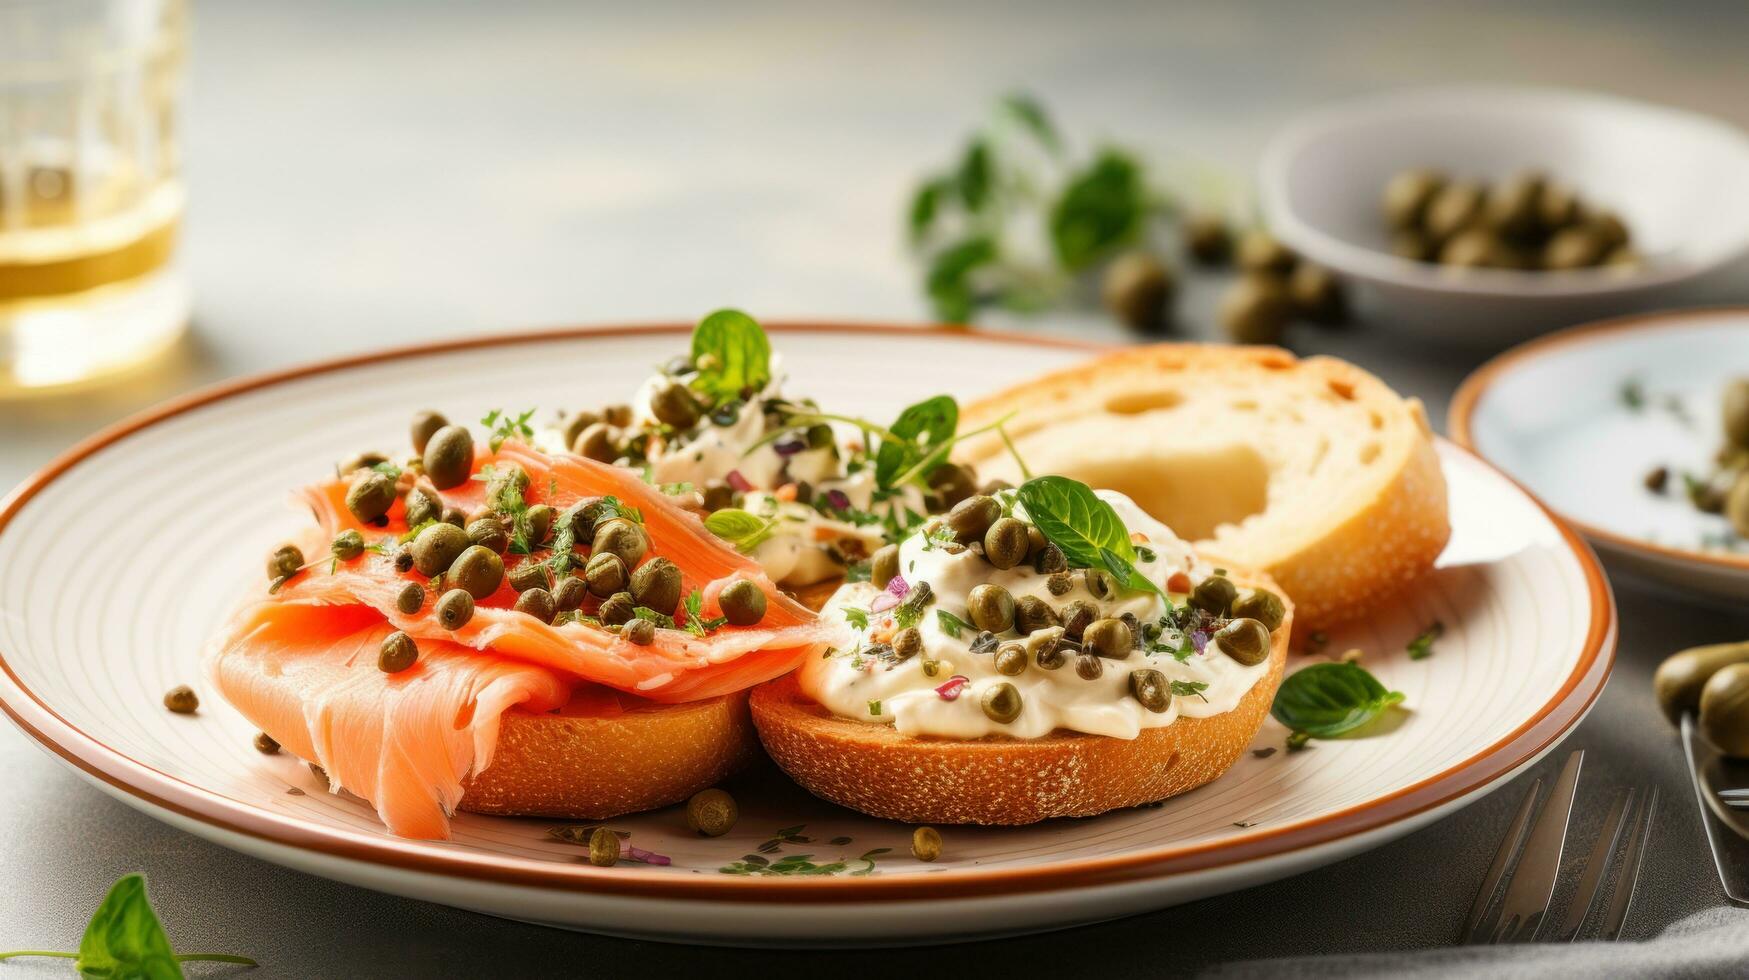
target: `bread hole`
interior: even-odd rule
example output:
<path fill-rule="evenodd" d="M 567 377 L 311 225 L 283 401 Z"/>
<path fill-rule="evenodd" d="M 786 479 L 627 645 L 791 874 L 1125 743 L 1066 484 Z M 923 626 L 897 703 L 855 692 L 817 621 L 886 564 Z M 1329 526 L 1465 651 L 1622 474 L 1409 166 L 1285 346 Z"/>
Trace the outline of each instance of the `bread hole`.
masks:
<path fill-rule="evenodd" d="M 1093 486 L 1120 491 L 1187 540 L 1208 539 L 1223 524 L 1236 524 L 1264 510 L 1268 502 L 1269 468 L 1259 453 L 1246 444 L 1202 450 L 1172 450 L 1166 447 L 1146 447 L 1126 457 L 1082 461 L 1058 467 L 1056 471 Z"/>
<path fill-rule="evenodd" d="M 1344 400 L 1351 401 L 1355 400 L 1354 386 L 1347 381 L 1336 379 L 1329 379 L 1327 383 L 1331 391 Z"/>
<path fill-rule="evenodd" d="M 1370 465 L 1377 459 L 1381 450 L 1380 443 L 1375 440 L 1366 443 L 1362 446 L 1359 452 L 1359 460 L 1362 465 Z"/>
<path fill-rule="evenodd" d="M 1106 404 L 1107 411 L 1120 415 L 1133 415 L 1156 410 L 1167 410 L 1175 408 L 1184 402 L 1184 396 L 1179 390 L 1167 388 L 1150 391 L 1131 392 L 1114 395 Z"/>
<path fill-rule="evenodd" d="M 1369 412 L 1369 421 L 1372 429 L 1376 431 L 1382 429 L 1384 425 L 1384 420 L 1378 412 L 1374 411 Z"/>

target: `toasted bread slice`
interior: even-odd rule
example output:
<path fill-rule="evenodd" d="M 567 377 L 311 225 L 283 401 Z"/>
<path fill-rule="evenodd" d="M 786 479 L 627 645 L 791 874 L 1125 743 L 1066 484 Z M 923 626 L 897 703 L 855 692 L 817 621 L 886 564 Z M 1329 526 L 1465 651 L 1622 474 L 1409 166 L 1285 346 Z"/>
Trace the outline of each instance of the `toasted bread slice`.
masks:
<path fill-rule="evenodd" d="M 1166 344 L 1116 351 L 971 403 L 960 415 L 966 432 L 1012 415 L 1005 428 L 1033 472 L 1061 474 L 1123 493 L 1210 555 L 1268 573 L 1294 599 L 1301 630 L 1315 630 L 1355 617 L 1432 566 L 1450 536 L 1446 487 L 1423 408 L 1417 399 L 1402 399 L 1375 377 L 1345 362 L 1327 357 L 1299 358 L 1275 348 Z M 993 432 L 961 443 L 959 455 L 984 477 L 1020 482 L 1019 466 Z"/>
<path fill-rule="evenodd" d="M 491 765 L 469 781 L 460 809 L 484 814 L 600 819 L 672 805 L 725 779 L 758 755 L 758 744 L 749 716 L 747 691 L 679 704 L 661 704 L 607 693 L 605 709 L 599 689 L 587 688 L 569 706 L 544 715 L 512 710 L 503 716 L 498 744 Z"/>
<path fill-rule="evenodd" d="M 908 736 L 887 725 L 837 717 L 802 692 L 793 674 L 755 687 L 751 700 L 752 718 L 768 754 L 798 783 L 819 797 L 871 815 L 910 823 L 1020 825 L 1057 817 L 1091 816 L 1119 808 L 1154 802 L 1199 787 L 1223 775 L 1247 748 L 1267 715 L 1283 676 L 1294 613 L 1292 607 L 1274 632 L 1268 669 L 1231 712 L 1200 718 L 1180 717 L 1164 727 L 1143 729 L 1134 740 L 1062 731 L 1035 740 L 994 736 L 972 740 Z M 1274 586 L 1257 576 L 1247 576 L 1251 585 Z"/>

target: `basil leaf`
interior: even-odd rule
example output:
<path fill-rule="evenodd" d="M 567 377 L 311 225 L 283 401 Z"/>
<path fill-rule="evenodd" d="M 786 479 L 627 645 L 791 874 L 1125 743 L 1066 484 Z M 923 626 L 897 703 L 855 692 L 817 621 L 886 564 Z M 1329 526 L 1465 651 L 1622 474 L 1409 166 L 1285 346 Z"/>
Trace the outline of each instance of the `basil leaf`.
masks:
<path fill-rule="evenodd" d="M 1055 156 L 1062 152 L 1062 141 L 1042 104 L 1029 93 L 1011 93 L 1002 99 L 1002 107 L 1014 118 L 1043 146 Z"/>
<path fill-rule="evenodd" d="M 946 181 L 939 179 L 925 181 L 917 190 L 912 200 L 908 219 L 909 231 L 913 244 L 919 243 L 927 237 L 936 220 L 942 195 L 949 187 Z"/>
<path fill-rule="evenodd" d="M 968 211 L 978 212 L 989 199 L 993 180 L 991 155 L 987 144 L 980 138 L 970 143 L 961 162 L 956 182 L 960 197 Z"/>
<path fill-rule="evenodd" d="M 1355 730 L 1371 722 L 1392 705 L 1404 700 L 1403 693 L 1388 690 L 1365 669 L 1354 663 L 1318 663 L 1297 671 L 1285 679 L 1277 693 L 1271 710 L 1274 717 L 1288 728 L 1317 738 L 1329 738 Z"/>
<path fill-rule="evenodd" d="M 1138 591 L 1150 591 L 1163 595 L 1158 586 L 1135 569 L 1136 553 L 1127 529 L 1110 504 L 1102 500 L 1085 484 L 1060 476 L 1043 476 L 1028 481 L 1017 490 L 1018 498 L 1028 517 L 1045 537 L 1060 548 L 1073 567 L 1105 567 L 1127 588 Z"/>
<path fill-rule="evenodd" d="M 1050 231 L 1055 252 L 1061 264 L 1072 272 L 1085 269 L 1117 247 L 1135 239 L 1149 210 L 1141 169 L 1135 160 L 1120 151 L 1105 149 L 1086 169 L 1073 177 L 1053 207 L 1050 217 Z"/>
<path fill-rule="evenodd" d="M 739 310 L 725 309 L 711 314 L 699 323 L 692 334 L 691 357 L 699 372 L 691 384 L 694 388 L 714 398 L 736 397 L 745 389 L 762 389 L 770 379 L 770 345 L 764 331 L 754 319 Z"/>
<path fill-rule="evenodd" d="M 888 430 L 904 442 L 882 440 L 876 458 L 876 482 L 881 489 L 889 488 L 895 478 L 911 468 L 932 451 L 952 439 L 958 424 L 959 412 L 956 401 L 949 395 L 938 395 L 905 408 Z"/>
<path fill-rule="evenodd" d="M 995 241 L 987 236 L 977 236 L 945 248 L 933 257 L 926 281 L 926 289 L 938 318 L 950 322 L 965 322 L 970 316 L 980 300 L 972 282 L 972 274 L 979 269 L 996 263 L 1000 255 Z"/>
<path fill-rule="evenodd" d="M 144 878 L 137 873 L 124 876 L 116 882 L 96 911 L 82 938 L 75 967 L 83 977 L 135 977 L 147 980 L 182 980 L 183 975 L 165 931 L 146 895 Z"/>
<path fill-rule="evenodd" d="M 742 552 L 748 552 L 772 536 L 775 527 L 774 523 L 744 510 L 736 508 L 724 508 L 711 513 L 704 521 L 705 526 L 711 533 L 728 542 Z"/>

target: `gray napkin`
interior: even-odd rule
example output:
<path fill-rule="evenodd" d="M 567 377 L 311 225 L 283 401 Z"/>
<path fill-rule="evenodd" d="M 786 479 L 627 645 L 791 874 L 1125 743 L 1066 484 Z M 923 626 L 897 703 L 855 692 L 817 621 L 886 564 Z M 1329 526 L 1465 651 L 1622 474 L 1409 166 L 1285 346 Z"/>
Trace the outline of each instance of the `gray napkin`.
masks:
<path fill-rule="evenodd" d="M 1656 938 L 1641 942 L 1468 946 L 1413 951 L 1247 961 L 1221 965 L 1202 974 L 1211 978 L 1339 978 L 1345 980 L 1372 978 L 1407 978 L 1429 980 L 1487 975 L 1492 980 L 1537 980 L 1583 976 L 1618 978 L 1643 977 L 1676 980 L 1749 977 L 1749 909 L 1727 907 L 1704 910 L 1671 924 Z"/>

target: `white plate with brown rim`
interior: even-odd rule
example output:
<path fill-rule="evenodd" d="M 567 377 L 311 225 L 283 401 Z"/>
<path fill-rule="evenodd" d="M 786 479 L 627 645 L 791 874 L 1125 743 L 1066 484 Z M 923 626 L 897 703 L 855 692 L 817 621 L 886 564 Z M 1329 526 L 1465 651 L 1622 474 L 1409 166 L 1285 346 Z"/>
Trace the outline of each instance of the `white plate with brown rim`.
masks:
<path fill-rule="evenodd" d="M 1722 392 L 1731 379 L 1749 376 L 1749 308 L 1719 308 L 1641 315 L 1574 328 L 1513 348 L 1480 367 L 1460 387 L 1449 414 L 1452 437 L 1519 480 L 1583 534 L 1611 563 L 1687 591 L 1735 601 L 1749 597 L 1749 540 L 1735 533 L 1727 518 L 1695 508 L 1684 490 L 1688 477 L 1709 474 L 1722 439 Z"/>
<path fill-rule="evenodd" d="M 329 472 L 335 454 L 402 431 L 410 411 L 437 401 L 456 418 L 506 405 L 583 406 L 621 398 L 652 365 L 685 343 L 685 325 L 494 336 L 349 358 L 230 383 L 157 408 L 81 443 L 0 504 L 0 705 L 24 731 L 102 790 L 179 828 L 270 861 L 366 887 L 532 921 L 660 940 L 731 943 L 920 943 L 1078 924 L 1157 908 L 1284 877 L 1384 843 L 1475 800 L 1548 752 L 1586 713 L 1606 680 L 1614 652 L 1615 608 L 1590 550 L 1531 497 L 1481 460 L 1447 443 L 1439 448 L 1451 489 L 1454 535 L 1437 571 L 1357 625 L 1329 637 L 1327 651 L 1365 650 L 1365 665 L 1406 699 L 1406 709 L 1371 734 L 1282 751 L 1286 730 L 1271 720 L 1226 777 L 1161 805 L 1021 828 L 945 828 L 942 859 L 926 865 L 908 855 L 909 827 L 865 817 L 816 801 L 768 770 L 731 785 L 744 814 L 729 836 L 704 840 L 686 832 L 677 808 L 610 821 L 635 844 L 672 862 L 591 867 L 578 847 L 548 835 L 555 822 L 458 815 L 449 842 L 409 841 L 388 836 L 362 801 L 325 792 L 300 762 L 254 752 L 248 723 L 214 696 L 193 716 L 170 715 L 158 702 L 167 687 L 197 679 L 200 647 L 271 543 L 304 520 L 284 502 L 288 489 Z M 789 324 L 772 329 L 797 392 L 829 396 L 835 410 L 880 417 L 942 390 L 967 398 L 1085 357 L 1084 346 L 1016 336 L 912 328 Z M 725 874 L 750 856 L 769 861 L 803 855 L 815 874 Z M 1435 620 L 1446 627 L 1431 656 L 1411 660 L 1405 644 Z M 124 486 L 133 505 L 105 505 Z M 104 555 L 102 577 L 92 577 L 92 554 Z"/>

